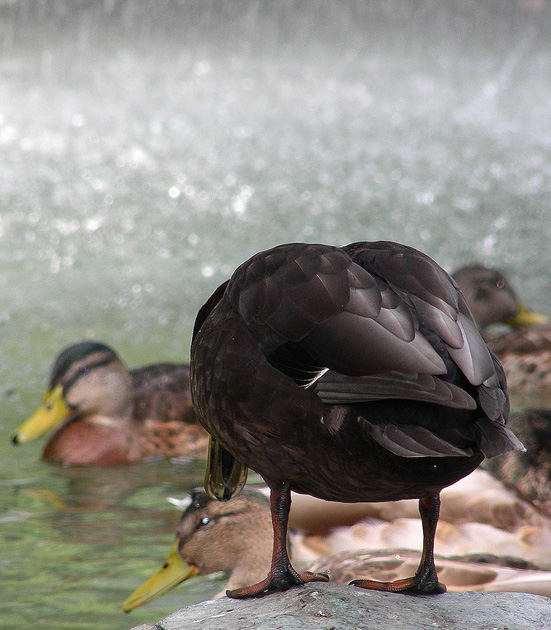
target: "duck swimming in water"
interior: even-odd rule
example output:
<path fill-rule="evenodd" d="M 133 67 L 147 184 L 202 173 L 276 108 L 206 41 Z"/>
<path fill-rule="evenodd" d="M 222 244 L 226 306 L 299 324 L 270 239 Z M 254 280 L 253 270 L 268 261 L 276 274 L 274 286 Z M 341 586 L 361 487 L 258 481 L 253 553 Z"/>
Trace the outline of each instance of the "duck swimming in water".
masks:
<path fill-rule="evenodd" d="M 438 516 L 440 490 L 475 470 L 483 459 L 524 447 L 506 426 L 509 408 L 505 379 L 501 366 L 486 345 L 454 280 L 429 257 L 405 245 L 385 241 L 355 243 L 342 247 L 298 243 L 282 245 L 260 253 L 243 263 L 200 309 L 195 323 L 191 354 L 191 390 L 198 421 L 212 434 L 205 489 L 220 500 L 228 500 L 244 483 L 246 466 L 260 474 L 270 489 L 274 540 L 270 572 L 265 580 L 227 592 L 231 597 L 251 597 L 316 580 L 328 580 L 324 573 L 297 573 L 289 561 L 286 542 L 291 490 L 329 500 L 349 502 L 418 498 L 423 528 L 423 551 L 416 575 L 390 583 L 366 579 L 351 582 L 359 587 L 418 593 L 437 593 L 446 590 L 438 581 L 432 550 Z"/>
<path fill-rule="evenodd" d="M 116 465 L 137 461 L 158 455 L 173 456 L 206 457 L 208 434 L 197 424 L 193 411 L 189 386 L 189 368 L 185 365 L 161 363 L 128 370 L 114 351 L 104 344 L 94 341 L 84 341 L 68 346 L 58 355 L 51 371 L 47 392 L 40 407 L 14 434 L 12 440 L 16 445 L 35 439 L 53 428 L 58 427 L 44 448 L 43 459 L 63 464 L 98 465 Z"/>

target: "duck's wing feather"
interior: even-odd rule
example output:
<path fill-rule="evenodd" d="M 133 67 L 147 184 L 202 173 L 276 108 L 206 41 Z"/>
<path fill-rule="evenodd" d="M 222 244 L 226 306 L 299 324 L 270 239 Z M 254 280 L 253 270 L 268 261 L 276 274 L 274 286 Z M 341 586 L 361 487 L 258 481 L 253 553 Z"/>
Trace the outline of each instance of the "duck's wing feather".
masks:
<path fill-rule="evenodd" d="M 496 418 L 506 414 L 506 400 L 493 358 L 473 323 L 467 307 L 453 280 L 429 258 L 414 249 L 392 243 L 377 243 L 357 243 L 341 248 L 319 245 L 285 245 L 254 257 L 237 270 L 228 287 L 228 297 L 272 364 L 304 387 L 320 379 L 328 401 L 345 403 L 350 396 L 358 400 L 370 400 L 395 387 L 406 397 L 436 402 L 455 401 L 451 404 L 472 409 L 473 399 L 469 394 L 459 396 L 454 386 L 463 383 L 488 389 L 488 416 Z M 421 375 L 434 377 L 425 381 L 428 389 L 424 390 Z M 327 369 L 341 376 L 322 376 Z M 367 378 L 382 375 L 378 380 Z"/>
<path fill-rule="evenodd" d="M 290 245 L 274 249 L 266 256 L 256 256 L 237 270 L 229 289 L 229 299 L 260 343 L 265 353 L 277 363 L 282 348 L 287 344 L 299 345 L 304 356 L 296 360 L 298 364 L 328 367 L 342 373 L 360 375 L 394 369 L 434 374 L 446 374 L 446 365 L 420 332 L 415 311 L 395 292 L 387 285 L 381 291 L 381 283 L 371 274 L 358 265 L 341 249 L 318 245 L 295 246 Z M 286 359 L 292 352 L 286 352 Z"/>
<path fill-rule="evenodd" d="M 477 405 L 472 396 L 462 388 L 434 376 L 426 374 L 404 373 L 394 371 L 363 377 L 349 377 L 332 371 L 328 371 L 315 381 L 314 387 L 322 401 L 327 404 L 345 404 L 366 402 L 374 400 L 391 399 L 403 399 L 416 400 L 441 404 L 452 408 L 475 409 Z"/>
<path fill-rule="evenodd" d="M 488 418 L 504 423 L 509 413 L 509 403 L 504 372 L 499 362 L 484 341 L 475 323 L 465 299 L 454 280 L 428 256 L 413 248 L 387 241 L 371 243 L 357 242 L 344 247 L 354 261 L 373 274 L 384 274 L 385 281 L 405 300 L 412 304 L 420 318 L 421 325 L 434 332 L 445 343 L 445 351 L 471 385 L 475 386 L 479 403 Z M 438 341 L 431 340 L 434 345 L 438 345 Z"/>
<path fill-rule="evenodd" d="M 464 298 L 453 279 L 429 257 L 413 248 L 386 241 L 371 243 L 353 243 L 343 248 L 357 264 L 374 275 L 384 278 L 384 282 L 413 307 L 423 325 L 435 332 L 444 343 L 451 357 L 472 385 L 479 385 L 488 380 L 496 386 L 495 364 L 479 332 Z"/>

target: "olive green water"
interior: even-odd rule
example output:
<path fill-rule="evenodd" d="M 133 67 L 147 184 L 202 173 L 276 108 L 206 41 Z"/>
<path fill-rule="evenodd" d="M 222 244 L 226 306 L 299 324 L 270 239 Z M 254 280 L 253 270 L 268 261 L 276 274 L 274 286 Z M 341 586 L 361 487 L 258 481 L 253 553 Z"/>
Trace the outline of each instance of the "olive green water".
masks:
<path fill-rule="evenodd" d="M 158 461 L 113 470 L 65 469 L 40 462 L 43 441 L 15 448 L 8 436 L 40 401 L 51 363 L 63 345 L 92 337 L 112 345 L 130 366 L 161 360 L 188 361 L 191 326 L 200 303 L 250 254 L 281 242 L 301 240 L 340 244 L 356 240 L 393 239 L 421 248 L 449 269 L 474 259 L 505 268 L 529 305 L 551 313 L 550 271 L 551 265 L 551 15 L 547 2 L 415 2 L 392 0 L 368 2 L 183 2 L 0 1 L 0 550 L 0 621 L 3 627 L 121 629 L 156 619 L 186 603 L 208 597 L 219 590 L 221 581 L 195 580 L 126 617 L 119 609 L 126 596 L 156 568 L 170 547 L 177 515 L 165 497 L 180 496 L 202 480 L 201 463 Z"/>

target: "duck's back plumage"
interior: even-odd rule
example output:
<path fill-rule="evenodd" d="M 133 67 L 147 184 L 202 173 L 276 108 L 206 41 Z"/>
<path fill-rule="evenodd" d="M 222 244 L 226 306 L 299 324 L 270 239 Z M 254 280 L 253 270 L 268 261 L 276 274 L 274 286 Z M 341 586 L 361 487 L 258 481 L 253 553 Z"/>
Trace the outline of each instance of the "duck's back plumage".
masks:
<path fill-rule="evenodd" d="M 238 268 L 227 285 L 216 292 L 198 315 L 192 349 L 192 392 L 201 424 L 239 460 L 270 480 L 287 479 L 293 489 L 325 498 L 350 501 L 419 497 L 435 492 L 473 470 L 483 458 L 522 446 L 505 425 L 509 407 L 502 368 L 484 342 L 454 281 L 432 260 L 417 250 L 391 242 L 356 243 L 340 248 L 323 245 L 285 244 L 254 256 Z"/>
<path fill-rule="evenodd" d="M 132 380 L 132 388 L 134 404 L 134 418 L 138 421 L 152 420 L 160 422 L 179 421 L 195 425 L 195 419 L 192 411 L 189 384 L 189 369 L 187 365 L 168 363 L 157 363 L 129 370 Z"/>

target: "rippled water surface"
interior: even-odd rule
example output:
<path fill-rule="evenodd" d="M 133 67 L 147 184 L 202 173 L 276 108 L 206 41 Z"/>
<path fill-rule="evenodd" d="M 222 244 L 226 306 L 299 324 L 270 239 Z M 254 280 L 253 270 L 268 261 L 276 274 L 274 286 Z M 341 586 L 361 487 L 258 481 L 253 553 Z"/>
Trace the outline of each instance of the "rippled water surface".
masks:
<path fill-rule="evenodd" d="M 527 304 L 551 313 L 549 270 L 551 263 L 551 10 L 547 1 L 452 2 L 381 0 L 370 2 L 192 2 L 13 0 L 0 3 L 0 534 L 1 620 L 4 627 L 123 628 L 159 618 L 184 603 L 212 595 L 221 585 L 202 580 L 186 585 L 128 617 L 119 612 L 122 600 L 159 564 L 169 548 L 177 515 L 164 498 L 181 495 L 202 478 L 201 463 L 157 461 L 111 471 L 57 468 L 40 462 L 41 443 L 13 448 L 8 436 L 40 401 L 51 362 L 63 345 L 91 337 L 110 343 L 131 366 L 159 360 L 188 361 L 191 326 L 199 306 L 239 263 L 254 252 L 281 242 L 301 240 L 341 244 L 356 240 L 393 239 L 424 249 L 449 270 L 474 258 L 506 269 Z"/>

